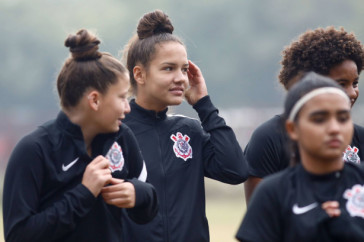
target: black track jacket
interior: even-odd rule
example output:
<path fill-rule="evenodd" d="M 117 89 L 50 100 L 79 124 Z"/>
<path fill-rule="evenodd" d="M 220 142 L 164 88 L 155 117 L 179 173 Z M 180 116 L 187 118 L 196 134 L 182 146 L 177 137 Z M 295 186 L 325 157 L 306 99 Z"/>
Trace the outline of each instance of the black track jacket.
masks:
<path fill-rule="evenodd" d="M 209 241 L 208 223 L 205 212 L 205 199 L 204 176 L 231 184 L 238 184 L 244 182 L 248 175 L 248 168 L 241 149 L 233 131 L 218 114 L 218 110 L 212 104 L 210 98 L 206 96 L 197 102 L 193 107 L 197 112 L 201 121 L 178 115 L 167 115 L 165 110 L 159 113 L 144 109 L 137 105 L 133 99 L 131 103 L 131 113 L 127 114 L 125 122 L 134 133 L 137 139 L 147 166 L 149 182 L 155 186 L 158 196 L 160 207 L 158 214 L 148 225 L 138 225 L 129 220 L 126 226 L 127 241 L 137 242 L 142 241 L 187 242 L 196 242 Z"/>
<path fill-rule="evenodd" d="M 3 194 L 3 209 L 4 231 L 5 237 L 7 242 L 16 241 L 104 241 L 122 241 L 122 224 L 121 219 L 122 209 L 106 204 L 100 195 L 96 198 L 81 182 L 86 167 L 98 154 L 110 158 L 110 167 L 114 166 L 112 176 L 118 178 L 125 179 L 135 185 L 136 197 L 136 207 L 131 209 L 126 209 L 130 217 L 135 221 L 141 223 L 147 222 L 153 218 L 158 211 L 156 193 L 152 185 L 145 183 L 146 177 L 146 172 L 142 157 L 135 138 L 129 128 L 123 124 L 117 133 L 98 135 L 92 143 L 92 157 L 88 156 L 80 127 L 71 123 L 64 113 L 60 112 L 56 120 L 50 121 L 23 138 L 17 145 L 10 158 L 6 172 Z"/>

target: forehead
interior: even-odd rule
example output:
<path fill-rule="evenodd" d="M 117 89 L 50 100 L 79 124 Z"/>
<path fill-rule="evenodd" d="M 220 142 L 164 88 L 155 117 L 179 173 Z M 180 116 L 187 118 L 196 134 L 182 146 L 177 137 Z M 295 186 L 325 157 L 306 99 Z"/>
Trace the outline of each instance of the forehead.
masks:
<path fill-rule="evenodd" d="M 314 97 L 308 101 L 304 105 L 301 110 L 301 114 L 303 115 L 305 114 L 309 115 L 310 113 L 322 111 L 327 112 L 336 112 L 346 110 L 350 110 L 350 104 L 346 98 L 338 94 L 332 93 L 325 93 Z"/>
<path fill-rule="evenodd" d="M 167 62 L 173 62 L 171 63 L 183 61 L 184 62 L 188 62 L 186 48 L 181 44 L 177 42 L 171 41 L 167 42 L 164 42 L 156 45 L 156 51 L 152 60 L 152 62 L 160 63 Z"/>
<path fill-rule="evenodd" d="M 351 60 L 346 60 L 341 63 L 337 65 L 330 69 L 329 73 L 329 77 L 330 77 L 335 80 L 341 80 L 339 79 L 348 80 L 352 80 L 358 78 L 358 73 L 357 66 L 355 62 Z"/>

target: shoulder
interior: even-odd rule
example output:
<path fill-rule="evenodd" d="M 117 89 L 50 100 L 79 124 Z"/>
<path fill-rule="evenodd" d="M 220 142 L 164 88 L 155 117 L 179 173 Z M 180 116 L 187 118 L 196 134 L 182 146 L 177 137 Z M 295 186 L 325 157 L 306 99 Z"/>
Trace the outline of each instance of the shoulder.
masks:
<path fill-rule="evenodd" d="M 124 147 L 128 147 L 130 148 L 134 146 L 138 146 L 136 137 L 133 131 L 129 126 L 124 123 L 121 124 L 118 134 L 118 139 Z"/>
<path fill-rule="evenodd" d="M 24 170 L 26 166 L 27 167 L 36 167 L 34 164 L 41 161 L 45 154 L 46 153 L 52 152 L 53 148 L 52 144 L 50 141 L 49 136 L 46 130 L 40 127 L 28 134 L 23 137 L 16 145 L 12 152 L 8 162 L 8 169 L 13 168 L 17 170 L 20 164 Z"/>
<path fill-rule="evenodd" d="M 284 129 L 283 122 L 280 116 L 277 115 L 275 116 L 269 120 L 263 123 L 255 129 L 249 142 L 260 142 L 265 143 L 273 141 L 280 140 L 284 139 L 285 135 L 285 131 Z"/>
<path fill-rule="evenodd" d="M 44 146 L 49 140 L 49 132 L 42 126 L 39 127 L 30 133 L 26 135 L 18 142 L 17 146 L 19 147 L 19 146 L 23 148 L 29 147 L 30 148 L 34 148 L 37 146 Z"/>
<path fill-rule="evenodd" d="M 362 163 L 359 164 L 351 162 L 345 162 L 344 165 L 345 165 L 345 169 L 351 174 L 357 173 L 358 174 L 362 175 L 364 181 L 364 164 Z"/>
<path fill-rule="evenodd" d="M 278 152 L 279 153 L 283 145 L 286 145 L 288 138 L 285 132 L 281 117 L 277 115 L 272 118 L 259 126 L 255 129 L 245 149 L 245 153 L 249 155 L 253 153 L 259 154 L 262 152 L 266 152 L 269 150 L 274 150 L 274 153 Z"/>
<path fill-rule="evenodd" d="M 284 129 L 283 122 L 281 116 L 277 115 L 273 117 L 260 125 L 259 125 L 253 133 L 253 135 L 258 136 L 272 136 L 272 137 L 280 135 Z"/>
<path fill-rule="evenodd" d="M 168 114 L 167 117 L 167 119 L 174 122 L 179 123 L 186 125 L 193 126 L 201 126 L 201 124 L 200 120 L 183 115 L 179 114 Z"/>
<path fill-rule="evenodd" d="M 296 171 L 297 167 L 289 167 L 285 169 L 276 173 L 266 176 L 258 185 L 257 190 L 258 188 L 261 190 L 271 193 L 279 193 L 286 190 L 284 189 L 290 185 L 290 181 L 292 176 Z"/>
<path fill-rule="evenodd" d="M 134 135 L 131 129 L 127 124 L 123 123 L 122 123 L 121 127 L 120 125 L 119 134 L 121 136 L 126 135 L 130 136 L 128 135 L 134 136 Z"/>
<path fill-rule="evenodd" d="M 364 135 L 364 127 L 360 126 L 361 125 L 354 124 L 354 136 L 359 136 L 363 137 Z"/>

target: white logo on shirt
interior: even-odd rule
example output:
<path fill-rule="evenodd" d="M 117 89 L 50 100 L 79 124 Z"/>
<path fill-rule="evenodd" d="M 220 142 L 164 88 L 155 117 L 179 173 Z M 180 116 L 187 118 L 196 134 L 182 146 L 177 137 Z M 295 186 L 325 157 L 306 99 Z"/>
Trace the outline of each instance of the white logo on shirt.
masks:
<path fill-rule="evenodd" d="M 343 153 L 343 160 L 346 162 L 360 163 L 360 158 L 358 154 L 359 149 L 358 148 L 354 146 L 352 148 L 349 144 L 347 148 Z"/>
<path fill-rule="evenodd" d="M 113 172 L 117 170 L 122 170 L 124 165 L 124 159 L 122 150 L 120 146 L 117 142 L 114 142 L 107 154 L 106 157 L 110 162 L 109 170 L 110 168 L 111 172 Z"/>
<path fill-rule="evenodd" d="M 65 166 L 66 165 L 62 164 L 62 170 L 65 171 L 69 170 L 74 164 L 78 161 L 79 157 L 77 158 L 67 165 Z"/>
<path fill-rule="evenodd" d="M 302 207 L 298 207 L 298 205 L 296 204 L 294 204 L 293 209 L 293 213 L 297 215 L 299 215 L 307 212 L 311 210 L 316 207 L 317 207 L 318 203 L 316 202 L 314 203 L 313 203 L 309 205 Z"/>
<path fill-rule="evenodd" d="M 192 158 L 192 148 L 189 143 L 190 139 L 190 137 L 186 135 L 184 135 L 179 132 L 177 132 L 175 136 L 173 133 L 170 137 L 173 142 L 174 140 L 173 150 L 177 158 L 181 158 L 185 161 L 187 161 L 187 159 Z"/>
<path fill-rule="evenodd" d="M 346 204 L 346 208 L 349 213 L 352 217 L 356 216 L 364 218 L 364 186 L 357 184 L 350 189 L 346 189 L 346 190 L 343 195 L 348 200 Z"/>

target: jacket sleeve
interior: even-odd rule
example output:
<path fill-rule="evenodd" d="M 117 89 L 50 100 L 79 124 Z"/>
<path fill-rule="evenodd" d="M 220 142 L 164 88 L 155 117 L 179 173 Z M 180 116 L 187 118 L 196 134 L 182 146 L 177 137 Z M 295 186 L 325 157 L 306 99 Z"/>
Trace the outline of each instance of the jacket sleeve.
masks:
<path fill-rule="evenodd" d="M 198 113 L 204 131 L 203 138 L 204 140 L 203 155 L 205 174 L 207 177 L 231 184 L 238 184 L 244 182 L 248 176 L 248 167 L 241 148 L 232 129 L 228 126 L 226 124 L 223 118 L 218 115 L 218 110 L 212 103 L 209 96 L 206 96 L 199 100 L 193 107 Z"/>
<path fill-rule="evenodd" d="M 45 168 L 42 154 L 42 150 L 37 142 L 28 137 L 21 140 L 14 150 L 9 160 L 5 176 L 3 195 L 3 210 L 4 232 L 6 241 L 51 241 L 61 237 L 75 228 L 78 219 L 85 216 L 90 210 L 96 200 L 90 191 L 81 184 L 78 185 L 62 195 L 58 201 L 45 208 L 41 208 L 42 187 L 46 177 L 50 173 Z"/>
<path fill-rule="evenodd" d="M 254 242 L 255 241 L 261 241 L 278 242 L 283 240 L 282 227 L 283 229 L 281 212 L 282 201 L 280 201 L 275 192 L 278 183 L 267 179 L 264 179 L 258 186 L 252 196 L 251 202 L 249 204 L 245 215 L 236 235 L 236 238 L 240 241 Z"/>
<path fill-rule="evenodd" d="M 127 128 L 128 132 L 127 131 L 123 138 L 127 141 L 128 150 L 126 159 L 130 162 L 130 170 L 127 181 L 132 183 L 135 189 L 136 199 L 135 208 L 126 209 L 128 215 L 135 223 L 142 224 L 148 223 L 150 221 L 155 217 L 158 212 L 158 201 L 156 192 L 154 186 L 147 181 L 147 173 L 146 166 L 141 153 L 136 139 L 134 135 L 129 128 Z"/>

